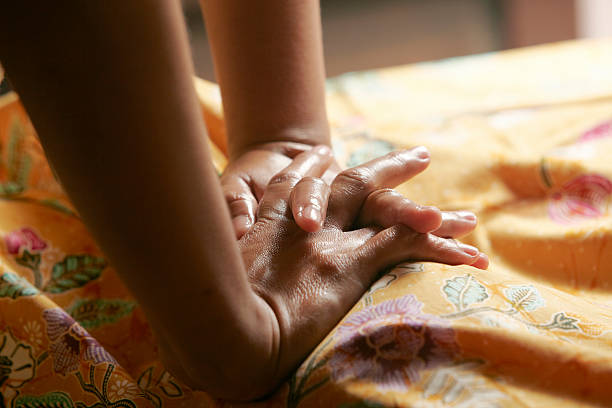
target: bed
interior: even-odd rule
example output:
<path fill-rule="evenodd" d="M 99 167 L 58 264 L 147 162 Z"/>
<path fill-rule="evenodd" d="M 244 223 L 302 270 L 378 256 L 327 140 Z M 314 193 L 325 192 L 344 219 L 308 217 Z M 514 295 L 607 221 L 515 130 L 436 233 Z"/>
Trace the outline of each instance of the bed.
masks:
<path fill-rule="evenodd" d="M 425 144 L 433 155 L 431 168 L 398 189 L 413 200 L 447 210 L 467 209 L 478 213 L 479 227 L 463 241 L 481 247 L 491 258 L 489 271 L 427 263 L 403 263 L 381 276 L 287 381 L 268 399 L 239 406 L 304 408 L 313 407 L 569 407 L 612 406 L 612 39 L 571 42 L 344 75 L 328 80 L 328 107 L 336 155 L 343 166 L 353 166 L 399 148 Z M 0 407 L 228 407 L 234 405 L 191 390 L 176 380 L 159 362 L 155 340 L 144 315 L 86 229 L 55 178 L 16 94 L 0 97 Z M 224 122 L 218 89 L 215 85 L 196 78 L 195 84 L 207 124 L 215 163 L 220 172 L 225 162 Z"/>

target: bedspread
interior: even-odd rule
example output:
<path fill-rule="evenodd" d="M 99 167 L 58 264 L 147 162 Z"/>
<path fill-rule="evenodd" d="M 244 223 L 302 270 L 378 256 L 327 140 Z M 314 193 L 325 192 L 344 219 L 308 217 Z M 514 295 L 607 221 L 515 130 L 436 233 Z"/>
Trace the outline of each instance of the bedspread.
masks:
<path fill-rule="evenodd" d="M 413 200 L 447 209 L 468 209 L 477 213 L 481 224 L 464 240 L 483 249 L 492 258 L 489 271 L 427 263 L 403 263 L 382 276 L 277 392 L 264 401 L 242 405 L 258 407 L 547 407 L 612 406 L 612 39 L 565 43 L 340 76 L 328 82 L 328 106 L 335 150 L 340 162 L 349 167 L 399 148 L 425 144 L 433 154 L 430 169 L 398 189 Z M 155 340 L 143 314 L 85 228 L 54 177 L 28 119 L 15 94 L 0 99 L 0 407 L 201 407 L 234 406 L 191 390 L 173 378 L 159 362 Z M 224 125 L 216 86 L 196 80 L 217 166 L 224 167 Z"/>

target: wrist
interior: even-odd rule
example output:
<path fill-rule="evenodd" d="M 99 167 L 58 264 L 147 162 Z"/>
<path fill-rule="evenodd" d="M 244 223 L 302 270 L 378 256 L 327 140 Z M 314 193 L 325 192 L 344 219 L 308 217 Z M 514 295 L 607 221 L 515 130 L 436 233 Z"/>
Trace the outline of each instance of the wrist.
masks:
<path fill-rule="evenodd" d="M 314 125 L 306 127 L 299 127 L 269 132 L 260 132 L 259 135 L 248 135 L 234 136 L 230 132 L 228 136 L 229 144 L 229 151 L 230 161 L 234 160 L 249 151 L 256 150 L 264 150 L 279 153 L 287 156 L 292 157 L 317 145 L 322 144 L 331 146 L 330 133 L 328 125 L 326 121 L 323 125 Z M 258 136 L 262 134 L 266 136 Z"/>

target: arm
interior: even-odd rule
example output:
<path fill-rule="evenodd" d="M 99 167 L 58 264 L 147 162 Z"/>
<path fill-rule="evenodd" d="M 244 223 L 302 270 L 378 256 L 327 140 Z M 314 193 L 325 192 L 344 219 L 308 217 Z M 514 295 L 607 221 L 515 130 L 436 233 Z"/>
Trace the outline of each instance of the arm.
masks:
<path fill-rule="evenodd" d="M 268 182 L 272 176 L 290 163 L 292 158 L 312 145 L 321 144 L 330 145 L 329 130 L 325 105 L 325 76 L 318 0 L 274 0 L 254 1 L 232 0 L 200 0 L 208 31 L 218 79 L 222 94 L 230 157 L 230 162 L 222 177 L 222 187 L 231 212 L 236 235 L 239 239 L 254 223 L 258 203 Z M 296 195 L 296 201 L 307 204 L 313 200 L 319 203 L 320 210 L 295 211 L 294 219 L 306 231 L 316 231 L 322 226 L 326 205 L 317 191 L 307 189 Z M 334 160 L 324 179 L 329 183 L 341 169 Z"/>
<path fill-rule="evenodd" d="M 259 301 L 250 289 L 217 178 L 210 162 L 204 127 L 197 104 L 192 83 L 192 68 L 178 3 L 161 0 L 143 2 L 92 0 L 85 2 L 12 2 L 1 7 L 8 17 L 0 27 L 0 59 L 21 97 L 64 186 L 89 228 L 142 306 L 151 322 L 178 353 L 179 359 L 207 361 L 200 369 L 200 376 L 210 375 L 214 385 L 215 368 L 223 367 L 223 372 L 238 372 L 232 361 L 238 365 L 272 345 L 255 341 L 267 338 L 256 335 L 269 320 L 263 316 Z M 176 319 L 187 311 L 206 310 L 196 319 Z M 223 349 L 229 354 L 206 352 Z"/>
<path fill-rule="evenodd" d="M 271 177 L 290 163 L 292 158 L 312 145 L 319 144 L 330 145 L 329 130 L 325 107 L 325 77 L 319 4 L 319 0 L 200 0 L 206 21 L 214 58 L 216 70 L 222 93 L 231 160 L 221 179 L 222 187 L 232 215 L 234 228 L 238 239 L 255 223 L 255 215 L 264 190 Z M 305 184 L 292 195 L 293 218 L 304 231 L 316 232 L 323 226 L 326 214 L 327 200 L 318 184 Z M 417 208 L 411 203 L 414 211 L 390 212 L 399 215 L 391 220 L 422 232 L 430 232 L 439 227 L 443 217 L 459 219 L 459 223 L 475 225 L 475 220 L 466 219 L 462 214 L 442 214 L 435 208 Z M 323 178 L 329 184 L 340 171 L 340 167 L 334 160 Z M 391 222 L 388 218 L 378 226 L 386 226 Z"/>
<path fill-rule="evenodd" d="M 321 28 L 318 0 L 273 0 L 255 1 L 233 0 L 201 0 L 212 48 L 217 76 L 222 92 L 229 144 L 230 155 L 233 160 L 255 145 L 273 142 L 297 142 L 310 145 L 329 144 L 329 131 L 325 107 L 324 71 Z"/>

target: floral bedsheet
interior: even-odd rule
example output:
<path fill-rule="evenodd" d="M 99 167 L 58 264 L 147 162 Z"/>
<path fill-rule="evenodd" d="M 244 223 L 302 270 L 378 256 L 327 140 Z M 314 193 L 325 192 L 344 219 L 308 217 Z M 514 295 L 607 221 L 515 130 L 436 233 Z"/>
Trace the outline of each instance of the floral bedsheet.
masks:
<path fill-rule="evenodd" d="M 348 74 L 328 81 L 328 104 L 336 154 L 345 165 L 352 166 L 395 149 L 423 144 L 432 152 L 432 168 L 399 189 L 411 199 L 447 209 L 466 208 L 478 213 L 481 225 L 465 240 L 486 250 L 492 261 L 489 271 L 427 263 L 404 263 L 383 275 L 278 391 L 266 400 L 244 405 L 258 407 L 491 407 L 612 406 L 612 130 L 612 40 L 567 43 L 368 72 Z M 15 94 L 0 97 L 0 407 L 201 407 L 234 406 L 183 386 L 159 363 L 155 339 L 142 312 L 79 219 L 53 175 L 27 117 Z M 219 170 L 224 166 L 224 129 L 216 86 L 195 80 Z"/>

